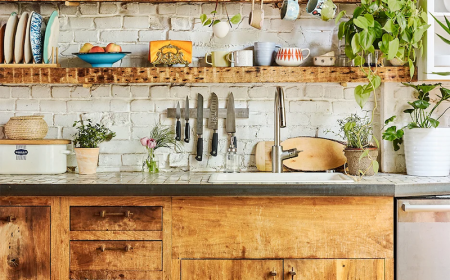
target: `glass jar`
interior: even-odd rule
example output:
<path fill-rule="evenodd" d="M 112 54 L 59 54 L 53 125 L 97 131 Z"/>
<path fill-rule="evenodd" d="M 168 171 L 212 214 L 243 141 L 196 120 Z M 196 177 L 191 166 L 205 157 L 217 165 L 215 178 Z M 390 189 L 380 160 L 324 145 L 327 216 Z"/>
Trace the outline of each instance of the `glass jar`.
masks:
<path fill-rule="evenodd" d="M 240 171 L 240 156 L 237 154 L 236 149 L 232 149 L 230 148 L 226 154 L 225 169 L 224 173 L 239 173 Z"/>
<path fill-rule="evenodd" d="M 338 66 L 346 67 L 350 67 L 354 66 L 353 60 L 349 59 L 346 54 L 340 54 L 338 58 Z"/>
<path fill-rule="evenodd" d="M 367 53 L 367 55 L 365 57 L 365 62 L 364 66 L 377 67 L 381 67 L 385 65 L 384 60 L 384 59 L 380 50 L 376 50 L 372 53 Z"/>

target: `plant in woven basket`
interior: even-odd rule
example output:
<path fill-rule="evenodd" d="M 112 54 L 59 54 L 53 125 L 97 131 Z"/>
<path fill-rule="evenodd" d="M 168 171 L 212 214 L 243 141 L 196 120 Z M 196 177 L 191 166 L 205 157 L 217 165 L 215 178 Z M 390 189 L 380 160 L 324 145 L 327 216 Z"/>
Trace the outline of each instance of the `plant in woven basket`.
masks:
<path fill-rule="evenodd" d="M 372 175 L 377 173 L 379 168 L 379 164 L 376 159 L 378 154 L 377 147 L 379 146 L 377 138 L 373 134 L 372 120 L 367 116 L 361 117 L 356 114 L 351 114 L 351 115 L 343 119 L 338 120 L 339 132 L 331 132 L 347 141 L 347 147 L 344 151 L 348 161 L 347 161 L 349 169 L 348 174 L 357 176 Z M 372 145 L 372 140 L 375 142 L 376 146 Z"/>

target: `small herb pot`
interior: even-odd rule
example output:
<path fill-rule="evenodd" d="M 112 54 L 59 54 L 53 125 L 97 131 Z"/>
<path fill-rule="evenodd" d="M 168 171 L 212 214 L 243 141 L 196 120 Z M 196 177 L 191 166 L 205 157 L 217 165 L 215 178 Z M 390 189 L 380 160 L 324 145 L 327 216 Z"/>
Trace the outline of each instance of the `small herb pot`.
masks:
<path fill-rule="evenodd" d="M 99 153 L 99 148 L 74 148 L 75 152 L 78 166 L 79 174 L 95 174 L 97 169 Z"/>
<path fill-rule="evenodd" d="M 372 161 L 366 156 L 360 160 L 360 156 L 363 154 L 364 150 L 355 148 L 345 148 L 344 153 L 347 158 L 348 174 L 355 176 L 360 176 L 360 171 L 367 172 L 363 175 L 368 176 L 373 176 L 375 173 L 372 167 Z M 369 149 L 369 154 L 371 158 L 376 160 L 378 156 L 378 152 L 377 148 L 366 148 Z"/>

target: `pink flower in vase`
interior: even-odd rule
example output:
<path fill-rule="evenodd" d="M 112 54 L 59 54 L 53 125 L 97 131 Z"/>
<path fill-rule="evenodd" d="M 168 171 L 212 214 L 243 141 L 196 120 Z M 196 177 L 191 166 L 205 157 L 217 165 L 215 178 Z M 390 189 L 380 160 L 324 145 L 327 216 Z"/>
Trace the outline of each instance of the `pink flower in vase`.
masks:
<path fill-rule="evenodd" d="M 147 146 L 147 144 L 150 139 L 146 137 L 144 137 L 140 139 L 141 145 L 143 146 Z"/>
<path fill-rule="evenodd" d="M 151 138 L 152 139 L 148 139 L 147 143 L 147 147 L 150 149 L 151 149 L 155 148 L 157 144 L 155 139 Z"/>

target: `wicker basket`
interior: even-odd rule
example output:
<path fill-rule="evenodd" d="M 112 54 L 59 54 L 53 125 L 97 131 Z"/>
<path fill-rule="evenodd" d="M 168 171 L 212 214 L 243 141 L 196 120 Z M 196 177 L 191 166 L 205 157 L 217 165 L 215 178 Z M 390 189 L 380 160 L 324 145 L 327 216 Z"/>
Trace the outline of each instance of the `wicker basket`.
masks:
<path fill-rule="evenodd" d="M 43 116 L 35 115 L 37 116 L 31 116 L 11 117 L 7 123 L 5 127 L 5 134 L 8 139 L 21 140 L 34 140 L 43 139 L 47 135 L 48 129 L 48 124 L 44 121 Z"/>

